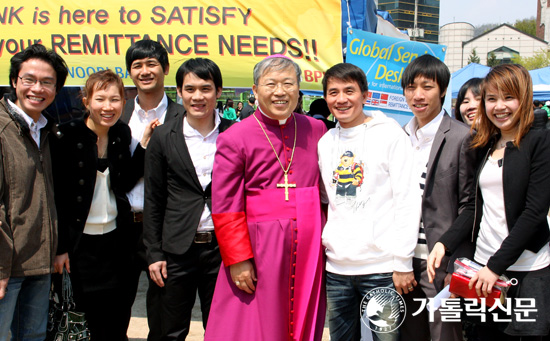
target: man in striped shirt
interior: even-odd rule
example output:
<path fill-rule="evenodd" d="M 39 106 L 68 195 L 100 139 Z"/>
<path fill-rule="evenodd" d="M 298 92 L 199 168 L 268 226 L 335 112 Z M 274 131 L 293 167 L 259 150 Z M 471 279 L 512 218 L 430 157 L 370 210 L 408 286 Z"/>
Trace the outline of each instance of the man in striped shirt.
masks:
<path fill-rule="evenodd" d="M 408 104 L 415 117 L 404 127 L 413 145 L 416 161 L 416 170 L 419 177 L 419 193 L 422 197 L 421 214 L 419 225 L 419 237 L 413 260 L 413 265 L 417 286 L 408 294 L 404 295 L 407 306 L 407 315 L 401 329 L 401 340 L 414 341 L 421 340 L 462 341 L 461 322 L 442 322 L 440 312 L 436 311 L 431 322 L 426 310 L 414 316 L 420 309 L 421 302 L 413 299 L 432 298 L 450 281 L 450 275 L 453 271 L 453 263 L 458 255 L 468 255 L 473 245 L 466 245 L 454 254 L 444 259 L 433 283 L 429 283 L 426 268 L 426 260 L 429 253 L 442 234 L 448 230 L 466 203 L 471 190 L 474 175 L 473 162 L 473 153 L 470 147 L 471 136 L 469 127 L 454 119 L 442 108 L 450 78 L 450 73 L 446 65 L 438 59 L 430 55 L 423 55 L 412 61 L 404 71 L 401 84 Z"/>

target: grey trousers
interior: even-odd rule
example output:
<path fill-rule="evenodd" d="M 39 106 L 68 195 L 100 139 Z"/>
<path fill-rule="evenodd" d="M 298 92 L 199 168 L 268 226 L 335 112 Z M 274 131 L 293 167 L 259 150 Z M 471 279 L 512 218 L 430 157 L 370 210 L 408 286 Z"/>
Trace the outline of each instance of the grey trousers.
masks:
<path fill-rule="evenodd" d="M 406 316 L 404 321 L 400 328 L 400 340 L 405 341 L 462 341 L 462 322 L 442 322 L 440 312 L 436 311 L 433 316 L 434 322 L 429 322 L 430 317 L 426 308 L 419 315 L 411 316 L 421 308 L 422 303 L 414 300 L 420 298 L 424 299 L 428 298 L 432 298 L 438 294 L 434 284 L 428 282 L 427 265 L 426 260 L 414 258 L 413 263 L 415 278 L 418 284 L 411 293 L 403 295 L 407 309 Z M 436 271 L 446 271 L 441 268 Z"/>

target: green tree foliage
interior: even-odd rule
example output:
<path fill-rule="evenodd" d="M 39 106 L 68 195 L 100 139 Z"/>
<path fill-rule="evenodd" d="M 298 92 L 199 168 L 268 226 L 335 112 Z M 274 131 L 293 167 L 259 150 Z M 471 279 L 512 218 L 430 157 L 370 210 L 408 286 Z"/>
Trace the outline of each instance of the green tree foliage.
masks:
<path fill-rule="evenodd" d="M 483 24 L 475 27 L 474 30 L 474 37 L 476 37 L 499 26 L 501 24 L 492 23 L 494 24 Z"/>
<path fill-rule="evenodd" d="M 520 20 L 516 20 L 516 22 L 513 26 L 517 29 L 523 32 L 532 36 L 536 36 L 536 20 L 534 17 L 530 17 L 532 18 Z"/>
<path fill-rule="evenodd" d="M 477 54 L 476 50 L 477 49 L 473 48 L 471 54 L 468 59 L 468 64 L 473 63 L 478 63 L 480 62 L 480 58 Z"/>
<path fill-rule="evenodd" d="M 496 57 L 495 53 L 491 52 L 490 53 L 487 59 L 487 66 L 492 67 L 493 67 L 499 64 L 499 62 Z"/>
<path fill-rule="evenodd" d="M 550 66 L 550 50 L 544 50 L 542 49 L 535 53 L 533 57 L 524 57 L 518 56 L 513 58 L 512 61 L 523 66 L 528 70 L 531 70 L 540 68 Z"/>

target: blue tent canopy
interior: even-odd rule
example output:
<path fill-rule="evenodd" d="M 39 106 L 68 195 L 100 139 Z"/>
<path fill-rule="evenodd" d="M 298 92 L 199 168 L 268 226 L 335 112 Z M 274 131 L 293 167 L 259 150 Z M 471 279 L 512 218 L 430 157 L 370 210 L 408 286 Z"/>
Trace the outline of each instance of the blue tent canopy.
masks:
<path fill-rule="evenodd" d="M 550 84 L 550 67 L 539 68 L 541 69 L 530 70 L 529 72 L 533 80 L 533 85 L 546 84 Z"/>
<path fill-rule="evenodd" d="M 453 99 L 457 98 L 458 93 L 460 89 L 464 83 L 472 78 L 484 78 L 490 70 L 490 67 L 482 65 L 475 63 L 471 63 L 466 66 L 458 70 L 451 75 L 452 83 L 451 82 L 452 96 Z"/>
<path fill-rule="evenodd" d="M 550 67 L 541 68 L 529 71 L 533 81 L 533 99 L 536 100 L 545 101 L 550 100 Z"/>
<path fill-rule="evenodd" d="M 470 79 L 476 77 L 482 78 L 486 76 L 490 69 L 490 67 L 474 63 L 471 63 L 452 74 L 452 81 L 451 85 L 452 91 L 452 99 L 456 98 L 461 86 Z M 533 100 L 547 101 L 550 100 L 550 67 L 546 67 L 529 71 L 533 82 Z"/>

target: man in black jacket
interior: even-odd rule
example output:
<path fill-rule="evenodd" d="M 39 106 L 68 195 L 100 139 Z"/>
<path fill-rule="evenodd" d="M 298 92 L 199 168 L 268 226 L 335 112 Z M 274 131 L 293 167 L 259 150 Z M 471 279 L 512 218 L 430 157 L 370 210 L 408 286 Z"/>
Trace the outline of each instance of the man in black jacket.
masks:
<path fill-rule="evenodd" d="M 131 151 L 133 153 L 137 145 L 142 138 L 147 124 L 154 119 L 159 124 L 167 123 L 175 118 L 177 114 L 183 114 L 185 108 L 169 99 L 164 90 L 164 80 L 169 71 L 169 62 L 167 50 L 158 42 L 146 39 L 138 41 L 127 50 L 125 58 L 127 70 L 137 89 L 137 96 L 126 103 L 121 119 L 130 126 L 132 134 Z M 132 235 L 137 250 L 134 267 L 134 275 L 130 279 L 128 294 L 130 300 L 134 300 L 136 296 L 139 278 L 142 271 L 147 271 L 148 265 L 145 258 L 145 250 L 142 239 L 143 225 L 144 190 L 144 180 L 140 179 L 136 185 L 127 195 L 132 211 L 131 221 Z M 147 312 L 149 330 L 148 341 L 156 341 L 160 339 L 160 321 L 156 313 L 160 308 L 157 304 L 159 292 L 158 287 L 150 280 L 147 292 Z"/>
<path fill-rule="evenodd" d="M 222 94 L 222 77 L 218 66 L 209 59 L 197 58 L 188 60 L 181 65 L 176 74 L 177 91 L 183 102 L 186 113 L 157 128 L 147 148 L 145 166 L 145 191 L 144 236 L 151 279 L 161 288 L 160 302 L 161 338 L 165 340 L 185 339 L 189 331 L 191 313 L 197 292 L 200 298 L 203 323 L 205 329 L 221 260 L 211 215 L 211 180 L 217 136 L 232 124 L 229 120 L 221 119 L 215 112 L 216 101 Z"/>
<path fill-rule="evenodd" d="M 248 99 L 248 102 L 246 106 L 242 109 L 240 116 L 240 120 L 242 120 L 252 115 L 255 111 L 254 106 L 255 102 L 255 98 L 256 97 L 252 96 Z"/>

